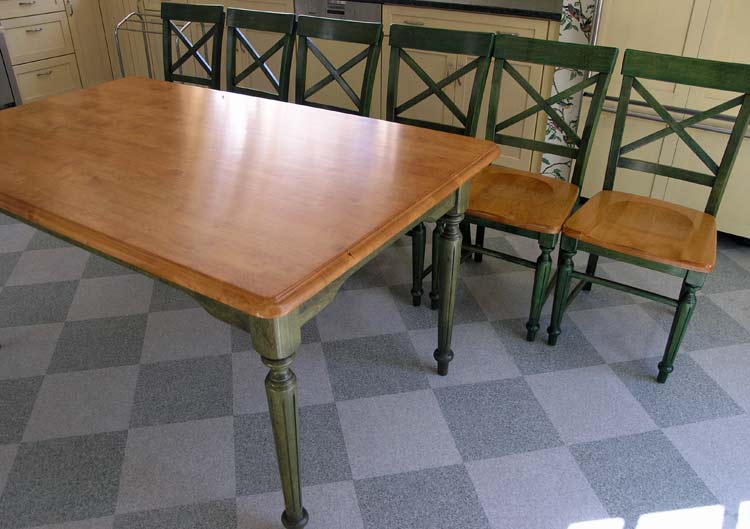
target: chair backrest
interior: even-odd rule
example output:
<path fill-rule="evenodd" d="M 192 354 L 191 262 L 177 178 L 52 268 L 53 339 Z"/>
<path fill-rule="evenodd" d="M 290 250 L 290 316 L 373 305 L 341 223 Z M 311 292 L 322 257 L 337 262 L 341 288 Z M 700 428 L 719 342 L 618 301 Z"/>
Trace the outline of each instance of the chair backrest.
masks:
<path fill-rule="evenodd" d="M 229 8 L 227 12 L 227 44 L 228 48 L 227 59 L 227 89 L 232 92 L 284 101 L 288 100 L 294 42 L 295 14 L 278 13 Z M 261 54 L 250 41 L 243 29 L 282 34 L 278 41 Z M 257 70 L 261 71 L 275 92 L 254 88 L 244 87 L 239 85 Z M 251 57 L 253 63 L 241 71 L 237 71 L 238 64 L 237 59 L 238 46 L 242 47 Z M 268 62 L 280 50 L 282 54 L 278 75 L 273 72 Z"/>
<path fill-rule="evenodd" d="M 717 214 L 728 179 L 740 148 L 750 119 L 750 65 L 697 59 L 632 50 L 626 50 L 622 68 L 623 79 L 603 189 L 612 190 L 616 172 L 619 167 L 665 176 L 710 187 L 711 191 L 704 212 L 713 215 Z M 678 122 L 641 82 L 640 78 L 689 86 L 733 92 L 740 92 L 739 96 Z M 708 169 L 708 173 L 636 159 L 625 155 L 637 149 L 675 133 Z M 688 132 L 686 128 L 739 106 L 740 107 L 721 159 L 718 164 Z M 666 124 L 665 128 L 622 146 L 623 136 L 633 88 Z"/>
<path fill-rule="evenodd" d="M 497 34 L 493 54 L 495 59 L 486 133 L 486 138 L 500 144 L 562 156 L 575 161 L 570 181 L 581 188 L 590 155 L 595 131 L 597 127 L 618 53 L 616 48 L 550 41 Z M 590 72 L 589 76 L 580 82 L 546 99 L 523 77 L 509 61 Z M 502 132 L 509 127 L 539 113 L 543 111 L 561 132 L 566 145 L 521 137 Z M 498 117 L 503 76 L 506 72 L 531 98 L 536 104 L 498 123 Z M 569 99 L 594 84 L 594 92 L 581 136 L 577 133 L 554 106 Z"/>
<path fill-rule="evenodd" d="M 207 5 L 183 4 L 164 2 L 161 6 L 161 16 L 163 23 L 163 51 L 165 80 L 191 83 L 220 89 L 220 72 L 224 19 L 224 7 L 219 5 Z M 174 21 L 189 22 L 191 27 L 199 27 L 203 29 L 208 25 L 208 29 L 193 43 L 184 30 Z M 196 65 L 206 73 L 207 77 L 180 74 L 181 69 L 191 58 L 195 59 Z M 172 38 L 173 36 L 186 47 L 186 52 L 175 59 L 173 55 Z M 210 62 L 200 51 L 202 47 L 207 47 L 211 43 Z"/>
<path fill-rule="evenodd" d="M 461 31 L 398 25 L 391 25 L 390 30 L 390 44 L 391 48 L 387 97 L 386 120 L 465 135 L 472 136 L 476 134 L 480 108 L 490 64 L 494 37 L 492 33 Z M 422 68 L 407 50 L 415 50 L 464 55 L 475 57 L 472 61 L 437 82 Z M 460 126 L 406 117 L 401 115 L 433 95 L 436 96 L 458 121 Z M 403 60 L 427 87 L 424 91 L 399 104 L 398 95 L 400 67 Z M 465 114 L 443 89 L 475 70 L 475 75 L 471 94 Z"/>
<path fill-rule="evenodd" d="M 306 16 L 299 16 L 297 26 L 298 42 L 295 99 L 295 103 L 365 116 L 369 115 L 373 94 L 374 84 L 383 36 L 382 24 Z M 366 45 L 366 48 L 339 67 L 334 66 L 312 39 L 332 40 Z M 310 98 L 332 82 L 338 84 L 354 105 L 356 110 L 311 101 Z M 312 53 L 329 74 L 311 87 L 306 88 L 306 80 L 308 51 Z M 343 76 L 347 72 L 362 62 L 366 60 L 362 84 L 357 93 Z"/>

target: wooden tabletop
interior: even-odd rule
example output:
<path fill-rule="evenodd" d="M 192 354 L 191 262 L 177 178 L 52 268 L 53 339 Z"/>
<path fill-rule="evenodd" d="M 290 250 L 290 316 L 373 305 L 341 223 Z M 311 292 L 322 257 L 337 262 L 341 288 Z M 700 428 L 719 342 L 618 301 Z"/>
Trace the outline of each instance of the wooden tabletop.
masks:
<path fill-rule="evenodd" d="M 499 149 L 491 142 L 312 108 L 201 88 L 136 78 L 129 78 L 0 112 L 0 208 L 19 217 L 156 276 L 257 317 L 274 318 L 287 314 L 404 230 L 496 158 Z"/>

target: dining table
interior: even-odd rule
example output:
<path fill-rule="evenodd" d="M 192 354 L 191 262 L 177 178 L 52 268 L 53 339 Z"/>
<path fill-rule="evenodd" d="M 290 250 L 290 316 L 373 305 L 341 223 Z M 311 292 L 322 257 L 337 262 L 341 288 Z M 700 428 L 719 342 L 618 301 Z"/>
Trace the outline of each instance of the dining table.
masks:
<path fill-rule="evenodd" d="M 268 369 L 265 384 L 284 499 L 282 523 L 288 529 L 305 527 L 308 519 L 301 494 L 297 381 L 291 366 L 301 342 L 301 327 L 330 303 L 346 279 L 415 226 L 424 221 L 441 221 L 437 268 L 440 299 L 435 356 L 438 372 L 445 375 L 453 355 L 451 339 L 462 239 L 459 226 L 468 204 L 470 180 L 497 157 L 499 149 L 493 142 L 369 118 L 193 86 L 139 78 L 125 78 L 0 112 L 0 211 L 87 250 L 189 293 L 211 315 L 250 334 L 252 345 Z"/>

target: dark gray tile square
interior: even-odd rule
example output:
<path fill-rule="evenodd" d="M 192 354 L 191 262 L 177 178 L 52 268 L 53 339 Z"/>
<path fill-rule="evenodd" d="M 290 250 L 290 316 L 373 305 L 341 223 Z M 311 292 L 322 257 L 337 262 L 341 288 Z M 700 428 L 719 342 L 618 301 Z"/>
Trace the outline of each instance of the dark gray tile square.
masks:
<path fill-rule="evenodd" d="M 21 445 L 0 501 L 0 519 L 3 528 L 18 528 L 107 516 L 114 513 L 127 434 L 125 431 L 49 440 Z"/>
<path fill-rule="evenodd" d="M 219 356 L 145 364 L 140 367 L 131 419 L 131 427 L 137 427 L 197 420 L 232 415 L 232 362 L 230 354 Z"/>
<path fill-rule="evenodd" d="M 412 305 L 411 284 L 394 286 L 390 287 L 390 291 L 396 303 L 397 307 L 405 326 L 409 330 L 436 328 L 438 324 L 438 316 L 439 310 L 430 310 L 430 283 L 429 279 L 423 283 L 424 293 L 422 297 L 422 304 L 419 308 Z M 487 321 L 487 317 L 469 290 L 461 280 L 457 285 L 454 318 L 454 324 L 460 324 Z"/>
<path fill-rule="evenodd" d="M 335 404 L 324 404 L 304 407 L 300 409 L 300 446 L 302 474 L 302 484 L 306 486 L 341 481 L 351 480 L 351 471 Z M 281 489 L 276 460 L 272 430 L 268 412 L 235 417 L 235 454 L 237 481 L 237 495 L 261 494 Z"/>
<path fill-rule="evenodd" d="M 140 360 L 147 320 L 146 314 L 111 318 L 66 322 L 56 346 L 48 372 L 53 373 L 123 366 L 137 364 Z"/>
<path fill-rule="evenodd" d="M 303 344 L 314 343 L 320 342 L 321 340 L 316 318 L 313 318 L 303 325 L 301 329 L 301 338 Z"/>
<path fill-rule="evenodd" d="M 465 467 L 461 464 L 355 481 L 355 487 L 360 506 L 365 529 L 491 529 Z"/>
<path fill-rule="evenodd" d="M 750 272 L 742 267 L 722 252 L 717 252 L 717 261 L 713 272 L 709 274 L 702 289 L 702 293 L 711 294 L 746 289 L 748 284 L 750 284 Z"/>
<path fill-rule="evenodd" d="M 28 245 L 27 250 L 38 250 L 71 247 L 72 245 L 43 231 L 36 231 Z"/>
<path fill-rule="evenodd" d="M 441 408 L 453 435 L 458 449 L 465 461 L 485 459 L 558 446 L 563 444 L 555 429 L 524 378 L 516 378 L 483 383 L 434 389 Z"/>
<path fill-rule="evenodd" d="M 168 508 L 163 509 L 119 515 L 115 517 L 113 529 L 227 529 L 234 528 L 237 523 L 236 503 L 233 499 Z"/>
<path fill-rule="evenodd" d="M 563 331 L 555 347 L 546 344 L 546 329 L 548 322 L 545 317 L 541 320 L 539 333 L 535 342 L 526 342 L 526 319 L 510 320 L 503 320 L 493 323 L 494 328 L 522 374 L 527 375 L 592 366 L 604 363 L 603 359 L 571 320 L 566 315 L 561 323 Z"/>
<path fill-rule="evenodd" d="M 407 334 L 406 333 L 381 335 L 324 343 L 323 348 L 335 400 L 343 400 L 425 389 L 429 387 L 421 362 Z"/>
<path fill-rule="evenodd" d="M 675 362 L 675 369 L 665 384 L 659 384 L 654 380 L 658 370 L 657 365 L 661 358 L 655 357 L 609 365 L 660 427 L 666 427 L 697 422 L 705 420 L 741 414 L 743 411 L 719 385 L 688 355 L 678 355 Z"/>
<path fill-rule="evenodd" d="M 4 327 L 61 322 L 65 320 L 76 290 L 77 281 L 69 281 L 25 286 L 7 287 L 0 292 L 0 327 Z"/>
<path fill-rule="evenodd" d="M 366 264 L 346 280 L 342 286 L 342 290 L 350 290 L 372 288 L 382 287 L 388 285 L 382 271 L 378 265 L 376 260 L 373 259 Z"/>
<path fill-rule="evenodd" d="M 110 260 L 94 254 L 91 254 L 84 270 L 82 278 L 86 279 L 112 276 L 116 275 L 133 274 L 138 273 L 133 270 L 118 264 Z"/>
<path fill-rule="evenodd" d="M 570 446 L 571 452 L 593 488 L 611 516 L 625 518 L 627 527 L 633 527 L 641 514 L 714 504 L 718 502 L 695 472 L 660 430 L 645 433 Z"/>
<path fill-rule="evenodd" d="M 0 286 L 4 286 L 13 271 L 21 256 L 21 252 L 15 252 L 13 253 L 6 253 L 0 254 Z"/>
<path fill-rule="evenodd" d="M 0 380 L 0 444 L 20 442 L 31 413 L 42 382 L 43 377 L 31 377 L 27 378 Z"/>
<path fill-rule="evenodd" d="M 155 281 L 149 312 L 160 311 L 190 309 L 199 307 L 197 301 L 184 292 L 176 288 L 159 281 Z"/>
<path fill-rule="evenodd" d="M 231 351 L 234 353 L 248 351 L 252 351 L 253 349 L 250 334 L 242 330 L 235 327 L 231 327 Z"/>

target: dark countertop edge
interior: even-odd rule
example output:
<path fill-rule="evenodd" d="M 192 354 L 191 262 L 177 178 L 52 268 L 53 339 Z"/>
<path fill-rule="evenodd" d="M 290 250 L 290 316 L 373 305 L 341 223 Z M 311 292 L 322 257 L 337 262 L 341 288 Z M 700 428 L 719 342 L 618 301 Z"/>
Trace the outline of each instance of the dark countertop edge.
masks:
<path fill-rule="evenodd" d="M 475 5 L 460 3 L 452 3 L 448 1 L 441 1 L 437 2 L 430 0 L 358 0 L 364 2 L 385 5 L 396 5 L 422 7 L 429 8 L 454 10 L 514 16 L 529 18 L 542 19 L 560 22 L 562 17 L 562 12 L 538 11 L 487 5 Z"/>

